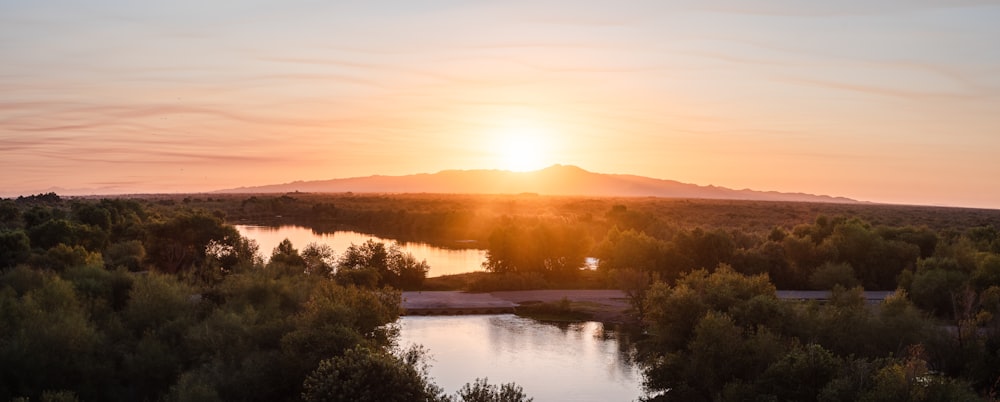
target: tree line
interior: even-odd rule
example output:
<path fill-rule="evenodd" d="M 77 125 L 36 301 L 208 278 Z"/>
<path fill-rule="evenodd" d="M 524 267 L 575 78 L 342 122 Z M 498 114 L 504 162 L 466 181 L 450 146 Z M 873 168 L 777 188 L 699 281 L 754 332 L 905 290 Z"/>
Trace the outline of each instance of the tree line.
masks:
<path fill-rule="evenodd" d="M 867 305 L 861 288 L 835 287 L 828 301 L 803 303 L 778 300 L 774 286 L 765 274 L 745 275 L 723 264 L 712 271 L 698 270 L 685 274 L 673 284 L 655 282 L 642 299 L 647 339 L 640 343 L 638 360 L 643 368 L 650 401 L 978 401 L 995 399 L 1000 371 L 1000 288 L 994 286 L 977 295 L 976 303 L 951 326 L 920 309 L 902 288 L 879 305 Z"/>
<path fill-rule="evenodd" d="M 63 199 L 51 194 L 0 201 L 0 380 L 0 399 L 81 400 L 356 400 L 375 378 L 401 394 L 436 400 L 501 400 L 502 394 L 527 399 L 515 385 L 474 381 L 453 396 L 444 395 L 427 377 L 418 350 L 393 348 L 400 289 L 421 287 L 427 264 L 378 241 L 354 245 L 337 257 L 327 246 L 311 244 L 299 250 L 287 240 L 276 247 L 266 265 L 257 246 L 228 225 L 230 212 L 266 204 L 294 217 L 312 213 L 329 223 L 364 215 L 372 228 L 408 223 L 400 232 L 441 224 L 424 239 L 477 239 L 488 251 L 482 289 L 585 286 L 623 288 L 647 336 L 639 350 L 652 400 L 970 400 L 992 395 L 1000 372 L 998 317 L 1000 305 L 1000 237 L 990 211 L 872 207 L 855 214 L 825 215 L 828 206 L 753 203 L 626 200 L 546 199 L 539 197 L 499 197 L 484 205 L 481 198 L 355 196 L 337 198 L 303 195 L 238 198 Z M 828 303 L 787 303 L 776 299 L 778 289 L 832 289 Z M 896 290 L 895 295 L 878 307 L 864 305 L 861 289 Z M 353 378 L 345 367 L 359 367 L 379 375 Z M 582 269 L 586 256 L 600 259 L 596 272 Z M 771 210 L 761 218 L 749 212 Z"/>
<path fill-rule="evenodd" d="M 300 252 L 287 240 L 274 249 L 266 265 L 256 245 L 224 222 L 224 213 L 129 199 L 67 200 L 50 194 L 0 201 L 0 400 L 9 401 L 259 401 L 530 401 L 515 384 L 491 384 L 479 378 L 449 396 L 427 376 L 425 352 L 418 347 L 398 346 L 399 287 L 418 286 L 428 266 L 393 247 L 373 242 L 353 246 L 337 259 L 326 245 L 308 245 Z"/>

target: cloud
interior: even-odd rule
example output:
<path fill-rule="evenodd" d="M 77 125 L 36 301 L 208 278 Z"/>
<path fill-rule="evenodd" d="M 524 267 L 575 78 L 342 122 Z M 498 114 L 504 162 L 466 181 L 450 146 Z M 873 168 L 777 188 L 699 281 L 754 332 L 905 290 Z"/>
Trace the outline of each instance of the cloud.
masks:
<path fill-rule="evenodd" d="M 780 81 L 805 84 L 825 88 L 849 91 L 870 95 L 884 96 L 912 100 L 921 100 L 925 101 L 932 100 L 965 101 L 991 101 L 1000 99 L 1000 94 L 992 93 L 933 92 L 917 88 L 913 89 L 900 88 L 843 82 L 839 81 L 797 77 L 780 77 Z"/>
<path fill-rule="evenodd" d="M 671 6 L 682 7 L 720 13 L 771 16 L 806 17 L 865 16 L 874 15 L 897 14 L 923 10 L 999 6 L 998 2 L 993 0 L 844 0 L 831 2 L 786 0 L 726 0 L 706 1 L 681 0 L 671 2 Z"/>

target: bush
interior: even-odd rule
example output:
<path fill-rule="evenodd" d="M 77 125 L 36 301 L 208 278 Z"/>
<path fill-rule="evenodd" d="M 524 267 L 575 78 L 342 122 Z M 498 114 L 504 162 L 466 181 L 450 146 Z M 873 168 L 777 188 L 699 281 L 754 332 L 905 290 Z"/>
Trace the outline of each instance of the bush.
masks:
<path fill-rule="evenodd" d="M 308 402 L 397 402 L 446 401 L 440 393 L 417 368 L 398 357 L 384 352 L 357 347 L 347 351 L 344 355 L 320 362 L 319 367 L 308 376 L 304 382 L 302 398 Z"/>
<path fill-rule="evenodd" d="M 507 383 L 499 385 L 489 384 L 486 378 L 482 379 L 478 378 L 471 384 L 465 384 L 457 393 L 457 402 L 530 402 L 534 400 L 526 396 L 521 387 L 513 383 Z"/>
<path fill-rule="evenodd" d="M 830 290 L 839 285 L 845 288 L 853 288 L 860 285 L 860 281 L 856 278 L 854 269 L 847 263 L 837 263 L 827 262 L 815 270 L 809 277 L 810 286 L 815 290 Z"/>

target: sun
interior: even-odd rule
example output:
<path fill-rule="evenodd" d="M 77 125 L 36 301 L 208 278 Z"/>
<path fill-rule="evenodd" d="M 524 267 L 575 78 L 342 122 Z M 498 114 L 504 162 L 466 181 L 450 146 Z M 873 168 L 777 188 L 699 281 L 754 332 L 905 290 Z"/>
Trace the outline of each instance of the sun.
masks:
<path fill-rule="evenodd" d="M 498 131 L 494 151 L 503 170 L 522 172 L 543 169 L 547 164 L 549 135 L 542 129 L 534 127 L 514 126 Z"/>

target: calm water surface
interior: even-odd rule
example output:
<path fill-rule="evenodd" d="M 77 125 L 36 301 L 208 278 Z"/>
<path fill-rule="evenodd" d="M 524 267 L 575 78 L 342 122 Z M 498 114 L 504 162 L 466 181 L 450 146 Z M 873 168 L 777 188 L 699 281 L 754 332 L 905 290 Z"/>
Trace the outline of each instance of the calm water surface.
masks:
<path fill-rule="evenodd" d="M 420 344 L 427 348 L 432 358 L 430 372 L 435 382 L 451 395 L 463 385 L 479 377 L 488 377 L 491 384 L 515 382 L 537 402 L 562 401 L 634 401 L 641 396 L 641 375 L 637 367 L 630 363 L 623 346 L 612 331 L 605 331 L 602 323 L 590 322 L 558 326 L 512 315 L 473 315 L 469 316 L 407 316 L 400 318 L 401 334 L 400 345 Z"/>
<path fill-rule="evenodd" d="M 333 233 L 317 233 L 309 228 L 298 226 L 281 226 L 277 227 L 249 225 L 234 225 L 242 236 L 255 240 L 266 259 L 280 242 L 287 238 L 291 241 L 294 247 L 300 251 L 310 243 L 328 244 L 339 256 L 352 244 L 361 244 L 370 239 L 390 244 L 395 241 L 367 234 L 350 231 L 337 231 Z M 402 251 L 411 253 L 419 260 L 426 260 L 430 268 L 428 277 L 478 271 L 482 270 L 482 264 L 486 259 L 486 251 L 478 249 L 447 249 L 423 243 L 414 243 L 399 243 Z"/>

